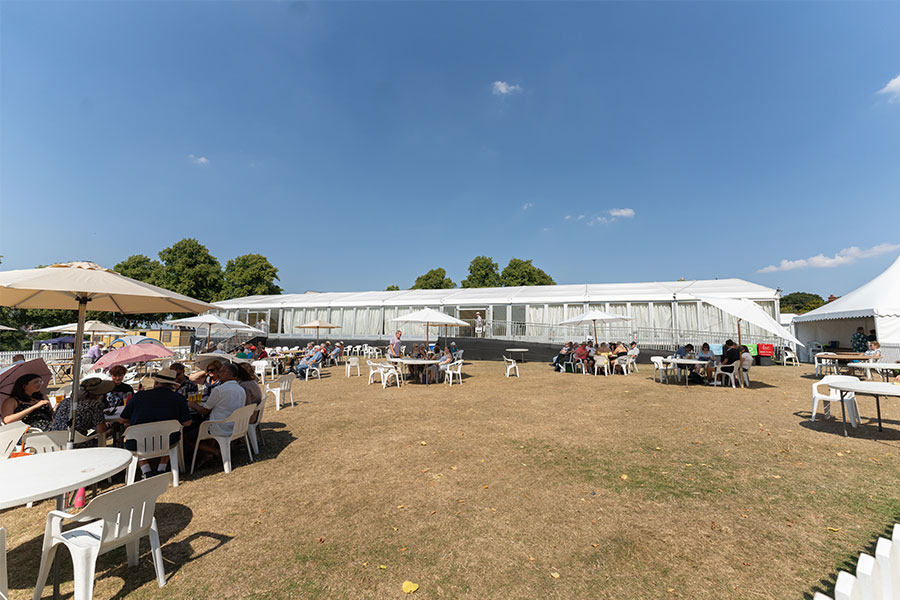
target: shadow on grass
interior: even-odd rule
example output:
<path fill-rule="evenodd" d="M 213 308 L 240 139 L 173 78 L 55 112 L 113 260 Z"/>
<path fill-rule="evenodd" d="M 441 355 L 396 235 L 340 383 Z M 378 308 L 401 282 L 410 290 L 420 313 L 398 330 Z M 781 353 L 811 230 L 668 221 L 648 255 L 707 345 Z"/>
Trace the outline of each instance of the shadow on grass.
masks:
<path fill-rule="evenodd" d="M 882 431 L 878 431 L 878 422 L 876 418 L 868 418 L 862 417 L 862 421 L 859 426 L 855 428 L 851 426 L 848 419 L 846 429 L 848 437 L 869 439 L 876 441 L 900 441 L 900 429 L 888 428 L 889 424 L 900 427 L 900 420 L 883 418 L 882 422 L 884 427 Z M 831 419 L 826 419 L 818 416 L 815 422 L 810 421 L 811 412 L 795 411 L 794 415 L 802 419 L 798 424 L 800 427 L 821 433 L 835 434 L 844 438 L 842 420 L 839 415 Z"/>
<path fill-rule="evenodd" d="M 868 543 L 855 554 L 842 560 L 829 575 L 823 578 L 813 587 L 802 595 L 804 600 L 813 600 L 815 593 L 822 593 L 833 599 L 835 592 L 835 586 L 839 571 L 845 571 L 855 575 L 860 553 L 868 554 L 874 557 L 877 544 L 879 538 L 883 537 L 889 540 L 892 538 L 894 526 L 893 522 L 900 521 L 900 513 L 895 513 L 891 524 L 885 526 L 882 532 L 873 534 L 870 538 Z"/>
<path fill-rule="evenodd" d="M 297 439 L 290 430 L 284 428 L 285 423 L 275 423 L 263 420 L 261 431 L 260 453 L 253 457 L 253 463 L 277 458 L 280 453 L 295 440 Z M 197 480 L 212 475 L 219 476 L 224 474 L 222 461 L 220 457 L 208 459 L 201 463 L 201 454 L 198 454 L 195 472 L 190 474 L 193 446 L 191 446 L 190 455 L 186 452 L 186 471 L 181 477 L 192 480 Z M 241 439 L 233 442 L 231 448 L 231 456 L 232 470 L 244 467 L 252 464 L 250 460 L 246 443 Z M 277 426 L 283 428 L 273 430 L 271 426 Z"/>
<path fill-rule="evenodd" d="M 187 528 L 193 517 L 191 509 L 183 504 L 159 502 L 155 514 L 158 523 L 161 547 L 167 580 L 171 579 L 184 565 L 207 555 L 231 540 L 232 536 L 206 531 L 194 533 L 181 541 L 171 541 L 177 534 Z M 125 547 L 119 548 L 100 556 L 97 562 L 97 581 L 110 576 L 123 579 L 123 586 L 112 598 L 119 599 L 123 598 L 149 582 L 154 582 L 156 577 L 149 551 L 149 543 L 146 537 L 141 539 L 141 553 L 138 566 L 128 568 Z M 41 534 L 13 549 L 9 554 L 9 589 L 30 590 L 35 584 L 40 563 L 43 538 Z M 73 578 L 71 556 L 65 548 L 59 548 L 54 561 L 60 565 L 60 583 L 71 582 Z M 71 594 L 61 594 L 61 597 L 71 597 Z M 52 575 L 47 586 L 52 586 Z"/>

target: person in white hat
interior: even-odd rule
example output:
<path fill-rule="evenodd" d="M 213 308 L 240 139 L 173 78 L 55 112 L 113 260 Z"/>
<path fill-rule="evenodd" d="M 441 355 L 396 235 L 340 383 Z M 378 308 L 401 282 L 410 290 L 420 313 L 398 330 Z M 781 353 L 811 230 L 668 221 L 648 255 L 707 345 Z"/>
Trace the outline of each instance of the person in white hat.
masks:
<path fill-rule="evenodd" d="M 102 357 L 104 344 L 103 342 L 98 342 L 90 347 L 87 353 L 87 358 L 90 363 L 94 363 Z"/>
<path fill-rule="evenodd" d="M 91 376 L 82 380 L 75 412 L 75 430 L 85 436 L 92 429 L 100 433 L 105 432 L 107 428 L 104 412 L 106 394 L 112 390 L 115 384 L 110 380 L 95 376 Z M 66 396 L 57 406 L 53 416 L 52 430 L 68 430 L 70 414 L 70 396 Z M 85 446 L 90 444 L 85 442 Z"/>

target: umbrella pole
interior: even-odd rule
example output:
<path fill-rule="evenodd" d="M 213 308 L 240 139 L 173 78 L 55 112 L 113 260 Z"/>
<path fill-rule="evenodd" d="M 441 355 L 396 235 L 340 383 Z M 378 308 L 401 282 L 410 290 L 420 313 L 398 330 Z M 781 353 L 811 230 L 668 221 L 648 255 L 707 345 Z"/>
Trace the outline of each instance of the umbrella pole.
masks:
<path fill-rule="evenodd" d="M 597 335 L 596 320 L 593 321 L 594 331 L 594 346 L 597 347 L 599 346 Z"/>
<path fill-rule="evenodd" d="M 73 381 L 70 405 L 69 426 L 69 433 L 67 445 L 67 450 L 74 449 L 75 419 L 76 408 L 78 401 L 82 355 L 82 347 L 84 335 L 84 327 L 87 303 L 89 299 L 87 296 L 76 296 L 79 303 L 76 334 L 75 338 L 73 371 L 72 375 Z"/>
<path fill-rule="evenodd" d="M 741 319 L 737 319 L 738 337 L 738 345 L 740 346 L 742 345 L 741 332 Z"/>

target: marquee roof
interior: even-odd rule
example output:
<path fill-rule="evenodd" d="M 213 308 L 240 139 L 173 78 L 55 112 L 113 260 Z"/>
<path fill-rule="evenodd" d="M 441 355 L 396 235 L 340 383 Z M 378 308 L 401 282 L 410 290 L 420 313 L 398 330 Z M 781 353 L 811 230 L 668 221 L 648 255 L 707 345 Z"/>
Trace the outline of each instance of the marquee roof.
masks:
<path fill-rule="evenodd" d="M 364 292 L 310 292 L 299 294 L 252 296 L 232 299 L 215 303 L 221 309 L 253 309 L 314 307 L 429 306 L 461 306 L 484 307 L 488 305 L 517 304 L 604 302 L 670 302 L 674 295 L 678 300 L 693 301 L 697 295 L 728 298 L 744 298 L 757 301 L 774 300 L 779 296 L 777 290 L 736 278 L 729 279 L 658 282 L 506 287 L 490 288 L 462 288 L 435 290 L 370 291 Z"/>

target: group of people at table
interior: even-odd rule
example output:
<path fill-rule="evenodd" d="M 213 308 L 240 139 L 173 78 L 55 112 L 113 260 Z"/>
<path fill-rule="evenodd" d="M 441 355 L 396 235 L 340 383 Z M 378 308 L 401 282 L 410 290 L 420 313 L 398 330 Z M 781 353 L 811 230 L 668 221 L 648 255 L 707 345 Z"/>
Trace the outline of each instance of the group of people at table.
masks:
<path fill-rule="evenodd" d="M 186 376 L 184 364 L 175 363 L 142 380 L 136 389 L 123 381 L 127 370 L 122 366 L 114 366 L 108 372 L 109 380 L 92 374 L 81 381 L 74 419 L 75 430 L 86 436 L 92 431 L 114 434 L 117 438 L 130 425 L 175 420 L 183 425 L 186 445 L 193 446 L 200 423 L 205 420 L 219 421 L 228 418 L 235 410 L 250 404 L 261 405 L 263 394 L 250 363 L 232 362 L 224 358 L 207 363 L 206 368 Z M 41 375 L 29 373 L 17 378 L 9 395 L 0 400 L 0 425 L 20 421 L 28 425 L 30 431 L 68 430 L 71 410 L 70 397 L 65 395 L 55 406 L 43 392 L 44 384 Z M 221 453 L 213 440 L 200 442 L 198 452 L 203 454 L 200 465 L 215 459 Z M 231 435 L 232 424 L 213 424 L 209 431 L 214 435 Z M 165 473 L 168 467 L 168 457 L 162 457 L 157 466 L 157 473 Z M 145 460 L 139 466 L 144 477 L 151 475 L 151 465 Z M 173 433 L 170 443 L 178 443 L 181 434 Z M 188 401 L 199 397 L 200 402 Z"/>
<path fill-rule="evenodd" d="M 566 343 L 550 364 L 556 372 L 565 372 L 565 364 L 580 361 L 584 366 L 585 372 L 593 370 L 598 360 L 607 362 L 616 369 L 616 359 L 626 356 L 633 356 L 635 361 L 640 353 L 637 342 L 633 341 L 627 346 L 622 342 L 602 342 L 596 347 L 592 339 L 576 345 L 571 342 Z"/>
<path fill-rule="evenodd" d="M 388 348 L 388 357 L 392 359 L 399 359 L 408 358 L 421 361 L 431 361 L 431 364 L 406 363 L 409 374 L 409 378 L 413 381 L 424 383 L 435 383 L 440 381 L 443 374 L 455 360 L 459 350 L 455 341 L 442 348 L 436 343 L 431 348 L 426 344 L 413 344 L 412 350 L 408 357 L 403 356 L 403 347 L 401 343 L 402 331 L 398 329 L 391 339 Z"/>

